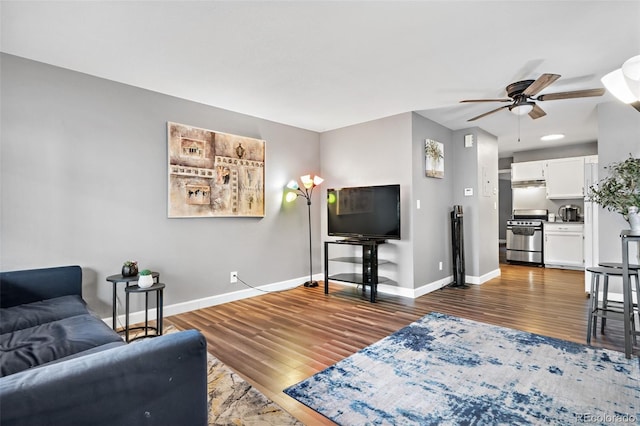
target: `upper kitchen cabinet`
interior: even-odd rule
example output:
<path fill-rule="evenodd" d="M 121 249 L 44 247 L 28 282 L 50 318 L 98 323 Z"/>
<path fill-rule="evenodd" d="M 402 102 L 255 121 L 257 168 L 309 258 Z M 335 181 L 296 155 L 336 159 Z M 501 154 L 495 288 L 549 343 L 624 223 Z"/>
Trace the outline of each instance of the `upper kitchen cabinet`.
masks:
<path fill-rule="evenodd" d="M 569 158 L 555 159 L 546 161 L 546 177 L 547 199 L 561 199 L 584 198 L 584 171 L 585 157 L 573 157 Z"/>
<path fill-rule="evenodd" d="M 516 186 L 519 185 L 525 185 L 529 183 L 537 183 L 535 182 L 543 183 L 545 179 L 545 165 L 546 161 L 527 161 L 529 162 L 511 163 L 511 175 L 512 185 Z"/>

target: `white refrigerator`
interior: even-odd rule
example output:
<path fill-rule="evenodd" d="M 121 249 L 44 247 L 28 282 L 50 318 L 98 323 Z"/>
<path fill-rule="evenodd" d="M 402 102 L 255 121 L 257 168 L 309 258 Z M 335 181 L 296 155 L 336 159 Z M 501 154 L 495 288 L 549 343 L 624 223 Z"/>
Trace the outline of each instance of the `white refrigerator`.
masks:
<path fill-rule="evenodd" d="M 597 156 L 590 156 L 585 159 L 585 173 L 584 192 L 585 196 L 584 203 L 584 245 L 585 267 L 597 266 L 599 262 L 598 225 L 599 206 L 595 203 L 588 201 L 587 195 L 590 187 L 598 182 L 598 161 Z M 590 292 L 591 280 L 591 274 L 585 270 L 585 292 Z"/>

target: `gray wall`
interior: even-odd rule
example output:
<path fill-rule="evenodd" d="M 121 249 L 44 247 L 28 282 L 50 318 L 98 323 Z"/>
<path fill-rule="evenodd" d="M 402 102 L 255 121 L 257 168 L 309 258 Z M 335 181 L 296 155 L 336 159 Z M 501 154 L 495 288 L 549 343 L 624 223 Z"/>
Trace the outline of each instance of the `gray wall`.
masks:
<path fill-rule="evenodd" d="M 320 170 L 319 134 L 191 102 L 8 55 L 2 53 L 1 70 L 1 269 L 8 270 L 79 263 L 84 269 L 84 293 L 91 307 L 104 317 L 111 316 L 111 288 L 104 278 L 119 273 L 123 260 L 137 259 L 141 267 L 159 271 L 166 285 L 165 306 L 245 289 L 241 284 L 229 284 L 229 271 L 238 271 L 241 279 L 255 287 L 308 276 L 307 210 L 302 201 L 284 207 L 282 201 L 283 189 L 288 179 Z M 266 140 L 265 218 L 243 218 L 167 219 L 167 121 L 171 121 Z M 314 241 L 319 241 L 321 200 L 319 192 L 312 207 Z M 321 272 L 320 246 L 314 246 L 314 273 Z M 408 154 L 396 161 L 408 163 Z"/>
<path fill-rule="evenodd" d="M 449 279 L 451 271 L 449 212 L 454 204 L 465 205 L 465 236 L 467 243 L 467 275 L 480 276 L 497 268 L 497 211 L 493 208 L 497 183 L 497 143 L 494 137 L 476 128 L 455 132 L 414 113 L 407 113 L 323 133 L 322 135 L 4 54 L 2 58 L 1 235 L 1 270 L 76 264 L 83 266 L 85 299 L 103 318 L 111 315 L 111 287 L 104 278 L 119 273 L 123 260 L 137 259 L 141 267 L 159 271 L 167 287 L 164 305 L 175 305 L 246 290 L 242 284 L 229 284 L 229 271 L 238 271 L 241 279 L 254 286 L 306 280 L 308 272 L 307 208 L 302 201 L 284 205 L 282 192 L 288 180 L 306 173 L 318 173 L 327 180 L 314 194 L 312 213 L 314 274 L 322 273 L 320 240 L 326 240 L 326 189 L 330 187 L 399 183 L 402 190 L 402 241 L 393 241 L 381 248 L 381 256 L 394 262 L 388 272 L 399 290 L 411 290 Z M 167 170 L 166 125 L 168 121 L 266 140 L 265 218 L 167 219 Z M 445 145 L 445 179 L 425 178 L 424 142 L 425 138 L 437 139 Z M 475 135 L 474 149 L 463 149 L 463 135 L 470 132 Z M 491 194 L 482 194 L 483 165 L 489 176 Z M 474 197 L 463 197 L 463 187 L 474 187 Z"/>
<path fill-rule="evenodd" d="M 499 200 L 498 191 L 498 142 L 495 136 L 478 128 L 476 132 L 478 143 L 478 162 L 479 166 L 478 175 L 478 203 L 480 220 L 476 231 L 478 236 L 478 244 L 475 251 L 479 258 L 478 271 L 472 275 L 481 277 L 499 270 L 499 250 L 497 242 L 499 232 L 498 227 L 498 204 Z"/>
<path fill-rule="evenodd" d="M 512 204 L 511 176 L 510 169 L 514 157 L 504 157 L 498 159 L 499 177 L 499 191 L 498 195 L 499 213 L 499 239 L 506 243 L 506 221 L 511 218 L 513 209 Z"/>
<path fill-rule="evenodd" d="M 450 212 L 454 204 L 462 204 L 465 210 L 465 239 L 467 275 L 478 277 L 498 269 L 497 189 L 498 161 L 496 138 L 476 128 L 465 131 L 455 132 L 415 113 L 407 113 L 328 132 L 321 134 L 321 153 L 323 173 L 327 179 L 326 187 L 368 185 L 399 183 L 402 189 L 402 241 L 393 242 L 382 249 L 381 257 L 391 258 L 397 263 L 397 286 L 406 289 L 419 289 L 429 285 L 447 283 L 452 273 L 451 255 Z M 445 175 L 443 179 L 427 178 L 425 174 L 424 141 L 428 138 L 444 143 Z M 471 149 L 463 148 L 463 134 L 473 133 L 476 141 Z M 489 180 L 489 194 L 483 195 L 481 182 L 483 165 Z M 474 197 L 463 197 L 463 187 L 474 187 Z M 326 212 L 323 212 L 322 229 L 326 229 Z M 443 270 L 439 269 L 439 262 L 443 262 Z M 410 169 L 402 164 L 412 164 Z M 419 199 L 420 209 L 416 208 Z"/>
<path fill-rule="evenodd" d="M 453 185 L 454 177 L 459 170 L 452 144 L 453 131 L 418 114 L 412 114 L 412 143 L 413 169 L 412 173 L 413 191 L 413 202 L 411 206 L 413 218 L 414 276 L 415 287 L 419 287 L 452 276 L 450 214 L 453 204 Z M 425 139 L 434 139 L 444 144 L 444 179 L 425 177 L 425 158 L 424 149 Z M 443 262 L 443 269 L 439 271 L 439 262 Z M 417 200 L 420 200 L 421 208 L 417 209 Z"/>
<path fill-rule="evenodd" d="M 508 179 L 500 177 L 499 182 L 499 239 L 506 243 L 506 221 L 512 217 L 512 193 L 510 175 Z"/>
<path fill-rule="evenodd" d="M 326 188 L 394 184 L 401 184 L 401 241 L 392 240 L 380 248 L 380 258 L 393 261 L 395 266 L 394 270 L 380 272 L 397 282 L 398 287 L 413 288 L 413 262 L 412 241 L 413 237 L 411 212 L 412 198 L 412 178 L 410 165 L 412 161 L 411 142 L 411 112 L 322 133 L 320 137 L 321 153 L 322 175 L 326 180 L 323 184 L 322 193 L 326 198 Z M 331 239 L 326 234 L 326 209 L 322 209 L 322 221 L 323 239 Z"/>
<path fill-rule="evenodd" d="M 544 148 L 535 150 L 523 151 L 517 152 L 513 154 L 513 162 L 521 162 L 543 160 L 574 157 L 593 155 L 598 155 L 598 142 L 586 142 L 588 143 L 583 143 L 553 148 Z"/>
<path fill-rule="evenodd" d="M 498 270 L 498 173 L 498 147 L 497 138 L 478 127 L 453 131 L 453 143 L 456 165 L 456 172 L 453 185 L 454 203 L 463 205 L 466 266 L 466 276 L 480 277 Z M 473 147 L 464 147 L 464 138 L 465 134 L 472 134 L 474 139 Z M 473 196 L 464 196 L 464 188 L 473 188 Z"/>

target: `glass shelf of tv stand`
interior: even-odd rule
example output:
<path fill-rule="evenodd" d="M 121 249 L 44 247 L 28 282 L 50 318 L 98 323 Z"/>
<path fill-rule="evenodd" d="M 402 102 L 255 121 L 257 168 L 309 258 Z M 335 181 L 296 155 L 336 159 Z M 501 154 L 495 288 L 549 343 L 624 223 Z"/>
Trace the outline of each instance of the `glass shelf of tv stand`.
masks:
<path fill-rule="evenodd" d="M 328 276 L 330 280 L 355 283 L 359 285 L 368 284 L 363 282 L 363 274 L 359 273 L 339 273 Z M 362 264 L 363 260 L 362 257 L 354 256 L 356 257 L 340 257 L 330 258 L 329 261 L 357 264 Z M 386 283 L 397 284 L 392 279 L 378 274 L 378 284 Z M 378 266 L 383 265 L 395 265 L 395 263 L 388 260 L 378 259 L 377 262 Z"/>
<path fill-rule="evenodd" d="M 362 257 L 337 257 L 335 258 L 331 258 L 328 260 L 332 261 L 348 263 L 362 264 L 364 262 L 363 261 Z M 387 264 L 391 264 L 394 263 L 388 260 L 384 260 L 378 259 L 378 265 Z"/>
<path fill-rule="evenodd" d="M 343 240 L 329 241 L 324 241 L 324 289 L 325 294 L 329 294 L 329 281 L 338 281 L 362 285 L 363 295 L 368 287 L 370 291 L 370 300 L 372 303 L 376 301 L 377 289 L 378 284 L 387 283 L 394 283 L 394 281 L 384 276 L 378 274 L 379 264 L 393 264 L 387 260 L 380 260 L 378 257 L 378 247 L 386 242 L 385 240 Z M 362 256 L 347 256 L 329 257 L 329 247 L 333 245 L 344 245 L 361 246 Z M 329 274 L 330 263 L 335 261 L 361 265 L 362 273 L 338 272 L 340 273 Z"/>
<path fill-rule="evenodd" d="M 337 273 L 339 274 L 330 275 L 329 280 L 344 282 L 353 283 L 360 285 L 368 285 L 371 283 L 365 283 L 363 279 L 363 275 L 359 273 Z M 387 283 L 394 283 L 394 281 L 387 277 L 378 275 L 378 284 Z"/>

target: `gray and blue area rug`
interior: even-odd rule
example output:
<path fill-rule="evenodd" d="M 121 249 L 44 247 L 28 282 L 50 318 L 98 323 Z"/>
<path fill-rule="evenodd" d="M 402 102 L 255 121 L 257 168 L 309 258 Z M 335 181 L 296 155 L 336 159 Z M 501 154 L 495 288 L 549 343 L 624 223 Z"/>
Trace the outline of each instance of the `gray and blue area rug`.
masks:
<path fill-rule="evenodd" d="M 616 423 L 637 424 L 640 420 L 640 366 L 638 358 L 626 359 L 624 354 L 524 332 L 490 325 L 437 313 L 432 313 L 321 372 L 284 390 L 289 395 L 341 425 L 421 425 L 436 424 L 503 425 L 544 424 L 609 424 Z"/>

